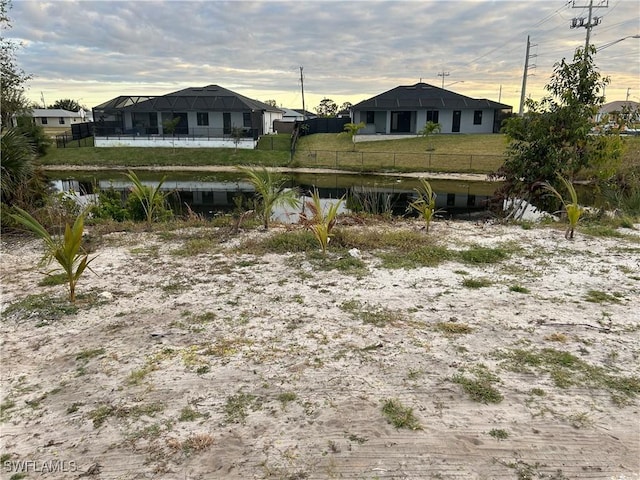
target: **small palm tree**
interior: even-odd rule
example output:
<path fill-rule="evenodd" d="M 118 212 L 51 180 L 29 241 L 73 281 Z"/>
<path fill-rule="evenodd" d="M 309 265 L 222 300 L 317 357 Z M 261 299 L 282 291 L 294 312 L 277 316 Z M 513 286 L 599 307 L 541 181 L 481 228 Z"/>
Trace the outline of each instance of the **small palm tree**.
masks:
<path fill-rule="evenodd" d="M 542 187 L 560 200 L 567 215 L 568 225 L 565 235 L 565 239 L 573 239 L 575 228 L 584 210 L 584 208 L 579 205 L 576 191 L 574 186 L 571 182 L 560 175 L 557 175 L 569 193 L 570 200 L 566 199 L 552 186 L 548 183 L 543 183 Z"/>
<path fill-rule="evenodd" d="M 420 215 L 426 223 L 426 231 L 429 231 L 430 224 L 435 212 L 437 195 L 433 191 L 429 182 L 425 178 L 420 178 L 421 188 L 416 188 L 415 190 L 418 194 L 418 198 L 409 204 L 409 207 L 415 209 Z"/>
<path fill-rule="evenodd" d="M 169 194 L 160 190 L 166 178 L 166 176 L 162 178 L 158 185 L 154 187 L 144 185 L 133 171 L 129 170 L 126 176 L 134 185 L 130 194 L 139 200 L 143 208 L 148 226 L 154 221 L 158 211 L 163 210 L 166 202 L 166 198 Z"/>
<path fill-rule="evenodd" d="M 355 137 L 360 130 L 366 126 L 365 122 L 361 122 L 357 124 L 353 123 L 347 123 L 343 126 L 345 131 L 337 135 L 348 136 L 352 142 L 353 146 L 353 151 L 355 151 Z"/>
<path fill-rule="evenodd" d="M 425 125 L 418 133 L 426 139 L 427 139 L 427 150 L 430 151 L 434 150 L 435 148 L 429 138 L 433 134 L 441 132 L 441 126 L 439 123 L 435 123 L 429 120 Z"/>
<path fill-rule="evenodd" d="M 312 200 L 306 203 L 311 215 L 302 214 L 303 221 L 308 224 L 308 228 L 312 231 L 320 246 L 323 254 L 326 254 L 327 247 L 331 236 L 331 232 L 336 223 L 337 214 L 341 204 L 345 201 L 345 197 L 340 198 L 335 202 L 331 204 L 326 212 L 323 211 L 319 194 L 317 189 L 313 189 Z"/>
<path fill-rule="evenodd" d="M 62 268 L 69 287 L 69 301 L 75 304 L 76 296 L 75 292 L 78 280 L 93 259 L 89 259 L 87 254 L 82 245 L 85 211 L 79 214 L 75 220 L 73 226 L 66 224 L 64 235 L 60 237 L 53 236 L 35 219 L 27 212 L 15 206 L 19 214 L 11 214 L 12 218 L 32 231 L 44 241 L 46 250 L 41 263 L 49 264 L 54 258 Z"/>
<path fill-rule="evenodd" d="M 265 230 L 268 230 L 272 214 L 275 207 L 282 205 L 296 208 L 300 206 L 299 194 L 296 189 L 285 189 L 283 184 L 287 181 L 284 177 L 268 170 L 264 167 L 259 168 L 241 166 L 237 168 L 247 176 L 247 179 L 254 187 L 260 203 L 260 208 L 264 223 Z"/>

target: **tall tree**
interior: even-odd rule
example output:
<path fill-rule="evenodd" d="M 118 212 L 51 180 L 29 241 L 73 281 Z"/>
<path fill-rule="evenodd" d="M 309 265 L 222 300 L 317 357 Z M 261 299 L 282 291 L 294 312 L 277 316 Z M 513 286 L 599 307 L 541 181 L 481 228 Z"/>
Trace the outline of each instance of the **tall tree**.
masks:
<path fill-rule="evenodd" d="M 555 64 L 552 76 L 545 88 L 549 94 L 540 101 L 527 101 L 528 112 L 521 116 L 511 118 L 506 121 L 504 130 L 508 137 L 507 158 L 502 167 L 492 175 L 505 180 L 499 192 L 505 198 L 521 198 L 530 202 L 536 200 L 539 206 L 553 209 L 556 205 L 546 205 L 548 198 L 541 198 L 544 192 L 541 186 L 545 183 L 555 188 L 561 188 L 559 177 L 573 179 L 578 176 L 600 180 L 606 180 L 615 173 L 621 159 L 622 148 L 619 137 L 590 135 L 593 117 L 604 100 L 601 93 L 609 80 L 602 77 L 595 66 L 593 58 L 596 48 L 589 46 L 586 52 L 578 47 L 571 63 L 563 60 Z"/>
<path fill-rule="evenodd" d="M 350 102 L 345 102 L 340 106 L 339 111 L 342 112 L 349 112 L 351 108 L 354 105 Z"/>
<path fill-rule="evenodd" d="M 77 101 L 70 99 L 58 99 L 49 107 L 55 109 L 63 109 L 68 111 L 77 112 L 81 109 L 87 110 L 87 108 L 83 106 Z"/>
<path fill-rule="evenodd" d="M 21 45 L 13 40 L 9 39 L 2 35 L 0 38 L 0 72 L 1 76 L 0 89 L 0 93 L 1 129 L 11 128 L 11 118 L 25 113 L 30 109 L 30 105 L 24 94 L 25 83 L 32 77 L 18 66 L 16 59 L 16 52 Z M 11 7 L 11 0 L 0 0 L 0 29 L 4 31 L 11 28 L 11 24 L 8 12 Z"/>
<path fill-rule="evenodd" d="M 316 113 L 321 117 L 333 117 L 336 115 L 338 108 L 337 104 L 332 100 L 327 98 L 323 98 L 320 103 L 315 109 Z"/>
<path fill-rule="evenodd" d="M 270 99 L 263 102 L 264 103 L 273 107 L 277 107 L 277 103 L 276 100 Z"/>

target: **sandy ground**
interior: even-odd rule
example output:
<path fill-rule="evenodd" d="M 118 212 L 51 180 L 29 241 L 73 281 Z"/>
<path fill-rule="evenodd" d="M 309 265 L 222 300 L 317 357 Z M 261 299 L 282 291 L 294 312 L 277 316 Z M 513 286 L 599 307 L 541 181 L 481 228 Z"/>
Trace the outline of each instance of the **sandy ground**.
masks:
<path fill-rule="evenodd" d="M 78 310 L 65 312 L 65 285 L 42 286 L 43 269 L 37 267 L 42 245 L 37 240 L 4 238 L 1 258 L 2 302 L 1 340 L 2 368 L 1 479 L 26 471 L 29 478 L 164 479 L 337 478 L 372 479 L 640 479 L 640 253 L 639 230 L 624 230 L 621 238 L 593 237 L 579 233 L 574 241 L 566 241 L 560 229 L 440 221 L 429 232 L 450 249 L 463 250 L 473 246 L 518 245 L 522 248 L 498 263 L 477 265 L 451 260 L 434 267 L 384 269 L 379 252 L 354 252 L 366 265 L 358 275 L 319 268 L 303 254 L 253 256 L 235 248 L 249 237 L 265 238 L 267 232 L 246 232 L 214 247 L 211 253 L 183 256 L 186 239 L 209 239 L 206 229 L 163 233 L 112 233 L 102 237 L 91 272 L 80 280 Z M 416 428 L 395 428 L 382 410 L 390 400 L 412 410 Z M 474 379 L 499 393 L 496 402 L 473 398 L 461 385 Z M 410 222 L 370 228 L 421 228 Z M 470 288 L 467 280 L 485 281 L 483 288 Z"/>

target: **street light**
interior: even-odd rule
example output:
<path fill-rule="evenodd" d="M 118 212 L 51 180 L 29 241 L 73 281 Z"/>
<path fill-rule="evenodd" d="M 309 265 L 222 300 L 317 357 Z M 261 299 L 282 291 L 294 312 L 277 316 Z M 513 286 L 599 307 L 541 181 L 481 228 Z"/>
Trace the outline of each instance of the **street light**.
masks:
<path fill-rule="evenodd" d="M 596 48 L 596 52 L 609 47 L 613 45 L 623 41 L 629 38 L 633 38 L 640 39 L 640 34 L 635 34 L 637 35 L 630 35 L 614 41 L 606 43 Z"/>

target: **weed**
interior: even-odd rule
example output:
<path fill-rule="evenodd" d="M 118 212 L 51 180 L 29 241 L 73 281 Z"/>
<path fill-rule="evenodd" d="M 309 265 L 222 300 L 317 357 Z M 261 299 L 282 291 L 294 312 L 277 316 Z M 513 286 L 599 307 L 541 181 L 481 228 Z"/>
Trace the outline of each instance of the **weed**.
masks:
<path fill-rule="evenodd" d="M 552 341 L 561 343 L 565 343 L 568 341 L 568 337 L 565 334 L 561 333 L 553 333 L 543 338 L 548 341 Z"/>
<path fill-rule="evenodd" d="M 488 432 L 489 435 L 498 440 L 504 440 L 508 438 L 509 434 L 506 430 L 502 429 L 493 429 Z"/>
<path fill-rule="evenodd" d="M 67 414 L 71 414 L 77 412 L 79 409 L 79 407 L 84 405 L 83 403 L 79 402 L 74 402 L 67 408 L 66 412 Z"/>
<path fill-rule="evenodd" d="M 66 284 L 67 280 L 67 277 L 65 273 L 57 273 L 53 274 L 49 273 L 37 284 L 40 286 L 54 286 Z"/>
<path fill-rule="evenodd" d="M 66 315 L 71 315 L 76 314 L 79 310 L 77 306 L 65 300 L 43 294 L 33 294 L 8 306 L 3 314 L 4 318 L 14 318 L 18 320 L 37 319 L 37 326 L 43 326 L 54 322 Z"/>
<path fill-rule="evenodd" d="M 525 287 L 523 287 L 519 285 L 514 285 L 509 287 L 509 291 L 513 292 L 526 294 L 530 293 L 530 290 Z"/>
<path fill-rule="evenodd" d="M 195 452 L 200 452 L 208 449 L 213 443 L 213 438 L 210 434 L 202 433 L 197 433 L 189 436 L 182 444 L 182 449 L 184 453 L 188 455 Z"/>
<path fill-rule="evenodd" d="M 89 413 L 89 417 L 93 422 L 94 428 L 98 428 L 103 425 L 109 416 L 111 416 L 114 410 L 114 407 L 110 405 L 101 405 Z"/>
<path fill-rule="evenodd" d="M 558 388 L 565 388 L 575 385 L 587 388 L 599 388 L 608 390 L 612 394 L 624 395 L 628 397 L 633 397 L 640 394 L 640 378 L 632 376 L 628 377 L 617 376 L 610 373 L 602 367 L 591 365 L 571 353 L 548 348 L 539 351 L 518 349 L 498 353 L 497 357 L 503 359 L 503 365 L 513 371 L 526 372 L 531 368 L 548 373 Z"/>
<path fill-rule="evenodd" d="M 142 368 L 132 371 L 129 375 L 126 382 L 130 385 L 139 385 L 146 377 L 148 375 L 152 372 L 157 369 L 157 366 L 152 364 L 145 364 Z"/>
<path fill-rule="evenodd" d="M 83 350 L 76 355 L 75 359 L 78 361 L 87 362 L 91 359 L 105 354 L 105 348 L 99 348 L 97 349 L 91 349 Z"/>
<path fill-rule="evenodd" d="M 581 413 L 576 413 L 569 416 L 568 419 L 570 423 L 574 428 L 579 429 L 587 427 L 593 425 L 593 420 L 589 416 L 587 412 L 579 412 Z"/>
<path fill-rule="evenodd" d="M 541 397 L 546 395 L 546 393 L 543 389 L 539 388 L 532 388 L 529 393 L 532 395 Z"/>
<path fill-rule="evenodd" d="M 192 238 L 186 240 L 181 247 L 171 251 L 171 254 L 176 256 L 187 257 L 205 254 L 216 253 L 217 247 L 213 240 L 209 238 Z"/>
<path fill-rule="evenodd" d="M 296 400 L 298 395 L 294 392 L 283 392 L 278 395 L 277 399 L 282 403 L 282 410 L 286 409 L 287 404 Z"/>
<path fill-rule="evenodd" d="M 9 416 L 8 411 L 12 409 L 16 406 L 16 402 L 10 399 L 5 399 L 0 405 L 0 421 L 4 421 L 9 418 Z"/>
<path fill-rule="evenodd" d="M 493 374 L 485 367 L 480 365 L 471 370 L 474 374 L 475 378 L 470 378 L 458 373 L 453 377 L 452 381 L 462 386 L 463 390 L 470 396 L 472 400 L 485 403 L 499 403 L 503 400 L 503 396 L 492 384 L 499 381 L 498 377 Z"/>
<path fill-rule="evenodd" d="M 205 416 L 188 406 L 187 406 L 182 409 L 178 418 L 178 421 L 183 422 L 189 422 Z"/>
<path fill-rule="evenodd" d="M 421 425 L 413 413 L 413 408 L 403 406 L 399 400 L 395 399 L 389 399 L 384 402 L 382 409 L 382 411 L 388 422 L 397 428 L 404 428 L 412 430 L 418 430 L 422 429 Z"/>
<path fill-rule="evenodd" d="M 434 267 L 455 257 L 454 253 L 445 247 L 435 246 L 422 246 L 424 242 L 411 247 L 407 250 L 400 249 L 379 254 L 382 261 L 382 267 L 390 269 L 397 269 L 401 268 L 408 269 L 423 267 Z"/>
<path fill-rule="evenodd" d="M 351 441 L 359 444 L 363 444 L 369 440 L 365 437 L 361 437 L 355 434 L 351 434 L 346 438 Z"/>
<path fill-rule="evenodd" d="M 472 327 L 466 324 L 451 321 L 449 322 L 440 322 L 435 325 L 436 330 L 448 334 L 467 334 L 473 331 Z"/>
<path fill-rule="evenodd" d="M 478 246 L 459 252 L 459 258 L 464 262 L 470 264 L 490 264 L 497 263 L 508 258 L 511 252 L 506 248 L 490 248 Z"/>
<path fill-rule="evenodd" d="M 585 298 L 586 301 L 596 303 L 621 303 L 621 300 L 614 294 L 608 294 L 608 293 L 596 290 L 589 290 Z"/>
<path fill-rule="evenodd" d="M 425 373 L 423 369 L 412 369 L 410 368 L 407 375 L 407 379 L 413 381 L 424 375 L 424 373 Z"/>
<path fill-rule="evenodd" d="M 472 278 L 466 278 L 462 281 L 462 285 L 467 288 L 473 289 L 477 289 L 487 287 L 493 284 L 491 280 L 484 278 L 480 278 L 476 279 Z"/>
<path fill-rule="evenodd" d="M 7 461 L 11 459 L 12 455 L 8 453 L 4 453 L 0 455 L 0 465 L 2 465 Z"/>
<path fill-rule="evenodd" d="M 238 394 L 228 397 L 223 409 L 225 414 L 225 422 L 230 423 L 239 423 L 244 424 L 248 413 L 247 409 L 250 407 L 255 410 L 260 407 L 254 395 L 243 393 L 238 393 Z"/>
<path fill-rule="evenodd" d="M 341 306 L 342 310 L 350 313 L 354 318 L 359 320 L 364 323 L 373 325 L 379 327 L 396 324 L 405 320 L 404 316 L 399 312 L 382 307 L 378 308 L 373 308 L 364 306 L 358 301 L 351 300 L 344 302 Z"/>

